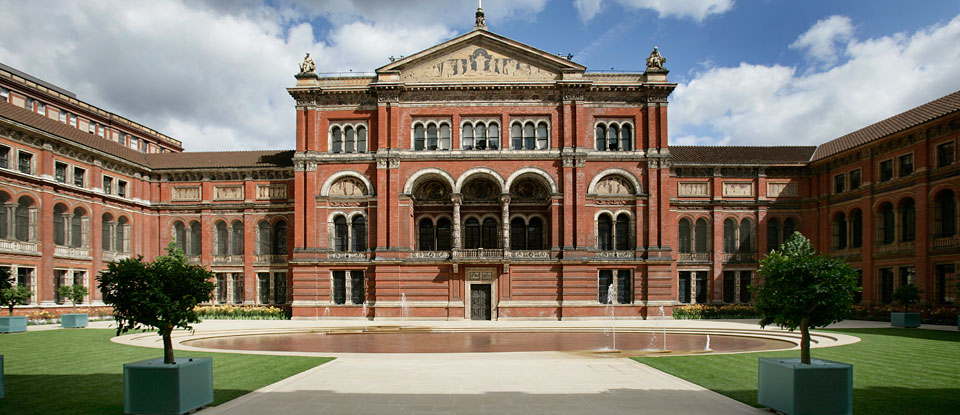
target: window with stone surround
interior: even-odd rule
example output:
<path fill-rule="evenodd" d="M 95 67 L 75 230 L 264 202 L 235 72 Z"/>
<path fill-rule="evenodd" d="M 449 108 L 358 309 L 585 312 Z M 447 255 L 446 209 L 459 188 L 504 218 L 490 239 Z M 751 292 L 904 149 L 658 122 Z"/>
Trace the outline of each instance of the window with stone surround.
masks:
<path fill-rule="evenodd" d="M 913 154 L 908 154 L 899 157 L 898 160 L 899 173 L 899 177 L 905 177 L 913 173 L 914 169 L 913 160 Z"/>
<path fill-rule="evenodd" d="M 331 123 L 329 131 L 329 148 L 331 153 L 366 153 L 368 150 L 368 132 L 366 123 Z"/>
<path fill-rule="evenodd" d="M 598 275 L 598 302 L 601 304 L 631 304 L 633 297 L 633 289 L 631 274 L 631 270 L 625 269 L 617 270 L 599 270 Z M 611 294 L 614 296 L 612 299 Z"/>
<path fill-rule="evenodd" d="M 860 169 L 856 169 L 849 172 L 850 190 L 856 190 L 861 186 L 862 182 L 862 174 Z"/>
<path fill-rule="evenodd" d="M 839 174 L 834 177 L 834 192 L 837 193 L 842 193 L 845 189 L 845 175 L 843 174 Z"/>
<path fill-rule="evenodd" d="M 460 147 L 463 150 L 497 150 L 500 146 L 500 124 L 496 121 L 474 120 L 465 121 L 461 124 Z"/>
<path fill-rule="evenodd" d="M 957 214 L 955 193 L 951 190 L 944 190 L 937 193 L 934 199 L 934 237 L 942 238 L 954 236 L 957 232 L 957 223 L 956 216 Z"/>
<path fill-rule="evenodd" d="M 632 123 L 625 121 L 604 121 L 596 123 L 595 136 L 595 149 L 599 151 L 630 151 L 634 150 L 633 128 Z"/>
<path fill-rule="evenodd" d="M 511 149 L 516 150 L 545 150 L 549 149 L 549 123 L 544 120 L 518 120 L 511 123 Z"/>
<path fill-rule="evenodd" d="M 894 172 L 893 161 L 892 159 L 880 162 L 879 166 L 880 168 L 880 182 L 890 181 L 894 176 Z"/>
<path fill-rule="evenodd" d="M 425 150 L 429 151 L 442 150 L 451 150 L 451 126 L 449 121 L 425 120 L 427 121 L 414 121 L 412 130 L 413 144 L 414 150 L 420 151 Z"/>
<path fill-rule="evenodd" d="M 9 168 L 9 157 L 11 149 L 8 146 L 0 145 L 0 167 L 5 169 Z"/>
<path fill-rule="evenodd" d="M 955 145 L 953 141 L 948 142 L 937 145 L 936 149 L 937 157 L 937 167 L 945 167 L 953 164 L 955 157 Z"/>
<path fill-rule="evenodd" d="M 419 220 L 417 232 L 418 250 L 423 251 L 449 251 L 451 248 L 451 235 L 452 223 L 450 219 L 446 217 L 424 217 Z"/>
<path fill-rule="evenodd" d="M 626 250 L 630 250 L 631 240 L 630 230 L 632 221 L 632 217 L 627 212 L 619 212 L 615 217 L 610 213 L 604 212 L 597 216 L 595 229 L 597 241 L 597 249 L 601 251 Z"/>
<path fill-rule="evenodd" d="M 359 212 L 351 213 L 349 218 L 343 214 L 338 214 L 333 217 L 330 223 L 329 233 L 330 235 L 330 246 L 337 252 L 367 252 L 367 223 L 365 215 Z M 284 221 L 284 234 L 286 233 L 285 226 L 286 226 Z M 285 240 L 284 242 L 284 255 L 285 253 Z"/>
<path fill-rule="evenodd" d="M 55 172 L 54 177 L 57 182 L 62 183 L 67 183 L 67 171 L 68 167 L 66 163 L 64 163 L 57 161 L 55 164 Z"/>
<path fill-rule="evenodd" d="M 32 166 L 33 156 L 32 154 L 21 150 L 18 153 L 18 169 L 21 173 L 28 174 L 32 174 L 33 170 Z"/>
<path fill-rule="evenodd" d="M 332 299 L 334 304 L 339 305 L 343 305 L 347 304 L 348 300 L 347 294 L 349 293 L 349 303 L 355 305 L 360 305 L 365 302 L 364 281 L 364 272 L 357 270 L 346 271 L 344 270 L 336 270 L 332 272 Z"/>

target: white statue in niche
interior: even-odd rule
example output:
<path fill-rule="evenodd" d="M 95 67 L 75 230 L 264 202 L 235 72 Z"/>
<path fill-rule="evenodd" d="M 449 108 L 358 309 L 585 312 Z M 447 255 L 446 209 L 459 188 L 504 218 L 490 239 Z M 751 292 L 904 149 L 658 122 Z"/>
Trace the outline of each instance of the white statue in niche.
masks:
<path fill-rule="evenodd" d="M 337 181 L 331 186 L 329 194 L 331 196 L 363 196 L 367 194 L 366 186 L 359 180 L 355 178 L 345 178 Z"/>

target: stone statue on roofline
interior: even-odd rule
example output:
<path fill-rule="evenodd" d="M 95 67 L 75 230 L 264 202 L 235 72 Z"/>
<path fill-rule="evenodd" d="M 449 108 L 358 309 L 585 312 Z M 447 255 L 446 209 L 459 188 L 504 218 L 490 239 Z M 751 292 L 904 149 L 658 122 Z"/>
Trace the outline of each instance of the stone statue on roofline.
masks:
<path fill-rule="evenodd" d="M 646 59 L 647 71 L 652 71 L 657 72 L 666 71 L 664 66 L 666 59 L 660 53 L 657 46 L 655 46 L 649 57 Z"/>
<path fill-rule="evenodd" d="M 307 52 L 305 57 L 303 61 L 300 65 L 300 73 L 303 74 L 308 73 L 315 72 L 316 68 L 315 62 L 310 56 L 309 52 Z"/>

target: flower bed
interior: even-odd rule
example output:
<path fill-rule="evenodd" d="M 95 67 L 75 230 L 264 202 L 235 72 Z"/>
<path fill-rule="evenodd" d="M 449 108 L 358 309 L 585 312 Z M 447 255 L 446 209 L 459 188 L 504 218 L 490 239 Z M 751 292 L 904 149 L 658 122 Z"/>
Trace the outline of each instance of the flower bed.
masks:
<path fill-rule="evenodd" d="M 199 306 L 195 309 L 201 319 L 223 319 L 246 320 L 289 320 L 291 317 L 289 310 L 272 306 L 247 306 L 225 305 L 214 305 L 210 306 Z"/>
<path fill-rule="evenodd" d="M 698 304 L 685 306 L 673 307 L 673 319 L 753 319 L 759 317 L 752 305 L 743 304 L 713 305 Z"/>
<path fill-rule="evenodd" d="M 949 306 L 913 306 L 909 311 L 921 313 L 921 324 L 957 325 L 957 317 L 960 312 L 960 308 Z M 850 319 L 858 320 L 879 321 L 890 321 L 890 312 L 903 312 L 903 307 L 895 305 L 879 305 L 875 306 L 863 305 L 853 305 L 853 314 Z"/>

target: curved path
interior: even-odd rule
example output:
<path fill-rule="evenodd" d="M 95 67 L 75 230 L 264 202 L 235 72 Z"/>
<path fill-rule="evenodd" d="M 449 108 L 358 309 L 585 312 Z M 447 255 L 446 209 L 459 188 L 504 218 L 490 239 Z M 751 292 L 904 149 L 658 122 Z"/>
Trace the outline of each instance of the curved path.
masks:
<path fill-rule="evenodd" d="M 200 414 L 247 414 L 282 413 L 286 415 L 322 413 L 327 414 L 513 414 L 763 414 L 768 412 L 741 403 L 626 358 L 585 353 L 544 352 L 410 354 L 255 352 L 260 353 L 334 356 L 339 358 L 221 405 L 203 410 Z M 193 333 L 181 331 L 174 336 L 177 350 L 201 350 L 181 343 L 190 340 L 228 335 L 310 331 L 315 330 L 353 330 L 366 326 L 396 325 L 400 322 L 316 321 L 224 321 L 204 321 L 196 326 Z M 718 321 L 664 320 L 617 320 L 617 330 L 666 330 L 670 333 L 737 334 L 798 340 L 799 335 L 778 330 L 761 330 L 754 320 Z M 610 327 L 610 321 L 507 321 L 485 322 L 461 321 L 416 321 L 403 323 L 405 327 L 428 327 L 441 330 L 522 330 L 531 329 L 596 330 Z M 119 343 L 150 347 L 163 347 L 156 333 L 138 333 L 114 338 Z M 815 348 L 858 342 L 855 336 L 829 334 L 814 336 Z"/>

